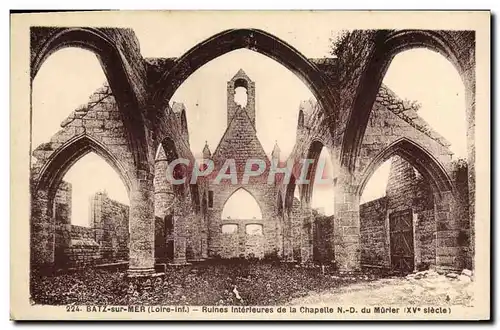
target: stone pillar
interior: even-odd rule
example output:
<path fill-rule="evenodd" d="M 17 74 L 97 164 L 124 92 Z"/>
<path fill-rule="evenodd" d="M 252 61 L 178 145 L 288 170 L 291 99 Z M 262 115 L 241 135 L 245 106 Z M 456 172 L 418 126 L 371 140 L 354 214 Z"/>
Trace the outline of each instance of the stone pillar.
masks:
<path fill-rule="evenodd" d="M 281 215 L 277 214 L 275 219 L 277 219 L 275 225 L 275 229 L 276 237 L 275 235 L 276 247 L 277 252 L 278 250 L 278 255 L 284 255 L 284 241 L 283 218 Z"/>
<path fill-rule="evenodd" d="M 139 178 L 135 186 L 130 193 L 130 209 L 129 213 L 130 241 L 130 250 L 129 275 L 134 276 L 150 275 L 154 273 L 154 266 L 155 262 L 154 255 L 155 243 L 154 245 L 155 233 L 154 198 L 153 175 L 147 173 L 143 178 Z"/>
<path fill-rule="evenodd" d="M 172 263 L 174 265 L 187 265 L 187 250 L 189 242 L 190 232 L 189 227 L 191 214 L 188 212 L 190 212 L 188 200 L 183 198 L 179 198 L 175 197 L 174 202 L 174 255 Z"/>
<path fill-rule="evenodd" d="M 456 208 L 454 206 L 455 200 L 451 191 L 447 191 L 440 194 L 435 194 L 435 208 L 436 230 L 436 267 L 446 270 L 461 270 L 464 266 L 464 261 L 463 250 L 459 243 L 461 232 L 460 223 L 458 218 L 454 212 Z"/>
<path fill-rule="evenodd" d="M 168 208 L 172 206 L 173 200 L 173 189 L 171 183 L 168 182 L 166 172 L 167 172 L 168 164 L 163 147 L 160 147 L 160 151 L 155 163 L 154 191 L 155 196 L 154 201 L 155 215 L 160 218 L 164 218 L 167 212 Z"/>
<path fill-rule="evenodd" d="M 176 236 L 174 239 L 174 256 L 172 264 L 175 265 L 185 265 L 187 264 L 186 257 L 186 237 Z"/>
<path fill-rule="evenodd" d="M 307 212 L 304 216 L 302 223 L 301 238 L 301 263 L 306 264 L 304 263 L 309 263 L 312 261 L 313 253 L 312 236 L 313 228 L 312 213 Z"/>
<path fill-rule="evenodd" d="M 208 241 L 206 232 L 203 232 L 201 235 L 201 249 L 202 247 L 201 255 L 202 259 L 208 259 Z"/>
<path fill-rule="evenodd" d="M 293 254 L 293 240 L 291 220 L 289 215 L 285 213 L 284 218 L 284 226 L 283 231 L 284 239 L 283 246 L 284 256 L 284 260 L 287 262 L 295 262 Z"/>
<path fill-rule="evenodd" d="M 360 270 L 360 228 L 359 197 L 356 193 L 355 187 L 344 181 L 339 181 L 339 177 L 335 189 L 335 211 L 333 243 L 334 247 L 335 259 L 337 266 L 340 271 L 355 271 Z"/>
<path fill-rule="evenodd" d="M 467 132 L 467 158 L 468 170 L 469 214 L 470 227 L 469 231 L 470 243 L 469 248 L 470 250 L 469 255 L 471 259 L 472 268 L 474 269 L 475 245 L 475 223 L 476 219 L 475 214 L 475 138 L 475 106 L 476 102 L 475 97 L 475 66 L 473 66 L 471 70 L 467 73 L 469 78 L 469 84 L 466 85 L 466 110 Z"/>
<path fill-rule="evenodd" d="M 420 240 L 421 234 L 421 226 L 419 226 L 419 223 L 418 214 L 413 207 L 412 209 L 412 220 L 413 236 L 413 240 L 414 262 L 414 269 L 418 271 L 417 267 L 422 263 L 422 257 L 421 238 Z"/>
<path fill-rule="evenodd" d="M 42 270 L 48 270 L 52 269 L 54 265 L 55 233 L 55 228 L 52 205 L 49 205 L 48 191 L 39 191 L 32 197 L 31 212 L 31 263 L 32 267 Z"/>
<path fill-rule="evenodd" d="M 190 218 L 195 224 L 191 229 L 189 233 L 190 235 L 190 243 L 192 248 L 193 256 L 187 262 L 198 262 L 203 260 L 203 240 L 202 235 L 203 225 L 203 218 L 201 214 L 193 214 Z"/>

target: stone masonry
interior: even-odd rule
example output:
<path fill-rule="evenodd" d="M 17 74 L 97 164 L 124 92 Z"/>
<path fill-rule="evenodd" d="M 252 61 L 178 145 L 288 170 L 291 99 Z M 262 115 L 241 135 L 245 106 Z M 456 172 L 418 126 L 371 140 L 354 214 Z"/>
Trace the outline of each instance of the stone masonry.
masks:
<path fill-rule="evenodd" d="M 75 225 L 71 224 L 71 185 L 63 180 L 56 194 L 55 207 L 56 228 L 55 237 L 55 258 L 57 267 L 65 269 L 70 268 L 77 268 L 92 265 L 107 264 L 128 261 L 129 231 L 128 227 L 129 217 L 129 207 L 110 199 L 105 192 L 95 193 L 89 201 L 90 212 L 89 217 L 89 227 Z"/>
<path fill-rule="evenodd" d="M 31 76 L 33 80 L 46 59 L 62 47 L 80 47 L 94 52 L 99 59 L 108 83 L 91 95 L 89 102 L 75 110 L 61 125 L 61 129 L 48 141 L 33 150 L 31 177 L 31 261 L 34 268 L 51 269 L 65 259 L 60 242 L 82 237 L 81 254 L 92 256 L 105 251 L 107 259 L 127 258 L 123 248 L 126 234 L 123 226 L 105 226 L 98 229 L 107 243 L 103 245 L 94 238 L 95 246 L 86 241 L 92 232 L 66 223 L 70 210 L 61 203 L 69 187 L 59 189 L 64 173 L 87 152 L 95 152 L 106 160 L 121 177 L 130 197 L 128 216 L 128 266 L 130 275 L 150 275 L 155 272 L 155 264 L 168 259 L 177 264 L 217 257 L 225 247 L 221 240 L 221 212 L 226 201 L 236 189 L 246 189 L 256 200 L 262 210 L 263 242 L 238 243 L 240 248 L 262 244 L 264 256 L 276 256 L 288 261 L 308 262 L 314 258 L 314 242 L 318 237 L 310 204 L 313 186 L 298 185 L 300 199 L 294 201 L 295 181 L 285 184 L 279 178 L 274 186 L 256 183 L 210 186 L 208 180 L 199 180 L 198 184 L 168 187 L 162 178 L 164 171 L 175 158 L 194 159 L 190 146 L 186 116 L 190 113 L 180 104 L 170 104 L 172 96 L 180 85 L 196 70 L 211 60 L 235 49 L 246 48 L 270 57 L 291 70 L 309 87 L 316 101 L 305 101 L 299 110 L 296 144 L 290 157 L 292 161 L 308 158 L 316 159 L 323 147 L 328 148 L 334 168 L 333 224 L 320 226 L 331 230 L 320 246 L 322 251 L 331 251 L 330 261 L 343 271 L 358 270 L 364 262 L 387 266 L 386 252 L 368 256 L 364 252 L 366 225 L 372 228 L 380 227 L 383 205 L 387 207 L 390 200 L 361 208 L 359 198 L 367 181 L 379 165 L 393 156 L 399 156 L 417 170 L 426 186 L 415 198 L 428 201 L 412 203 L 418 226 L 428 228 L 435 221 L 435 229 L 420 232 L 415 242 L 423 246 L 435 241 L 436 250 L 415 249 L 416 264 L 432 263 L 441 268 L 454 269 L 473 264 L 474 250 L 475 151 L 474 144 L 475 116 L 475 34 L 470 31 L 356 30 L 343 34 L 332 46 L 332 58 L 308 59 L 297 50 L 273 35 L 257 29 L 238 29 L 223 31 L 201 42 L 178 58 L 142 58 L 138 40 L 131 29 L 74 27 L 70 28 L 31 27 Z M 401 101 L 381 83 L 392 58 L 400 52 L 414 47 L 426 47 L 443 55 L 456 67 L 464 83 L 466 99 L 468 154 L 465 166 L 453 162 L 446 141 L 422 121 L 414 104 Z M 278 146 L 268 158 L 256 138 L 254 98 L 257 86 L 241 70 L 228 84 L 228 126 L 224 137 L 212 155 L 207 145 L 204 156 L 212 158 L 218 167 L 225 159 L 236 156 L 239 170 L 245 157 L 255 156 L 270 162 L 280 156 Z M 232 96 L 236 87 L 246 88 L 248 97 L 247 107 L 243 109 L 234 102 Z M 85 263 L 95 263 L 93 257 L 84 257 Z M 105 230 L 115 230 L 115 235 L 105 236 Z M 363 217 L 369 217 L 373 221 L 363 224 Z M 373 237 L 380 238 L 381 232 L 372 232 Z M 314 177 L 314 165 L 307 178 Z"/>

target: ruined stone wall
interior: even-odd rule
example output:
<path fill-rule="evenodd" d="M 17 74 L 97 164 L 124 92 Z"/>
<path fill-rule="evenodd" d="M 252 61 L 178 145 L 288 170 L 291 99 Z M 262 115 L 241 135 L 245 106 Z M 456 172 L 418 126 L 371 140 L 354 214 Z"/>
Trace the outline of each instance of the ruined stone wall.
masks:
<path fill-rule="evenodd" d="M 198 261 L 207 256 L 206 240 L 207 236 L 206 210 L 202 209 L 203 200 L 207 198 L 208 184 L 206 178 L 200 177 L 195 184 L 190 184 L 190 172 L 196 161 L 193 153 L 190 149 L 187 121 L 187 112 L 183 103 L 173 102 L 172 107 L 168 107 L 163 111 L 157 113 L 157 139 L 154 146 L 158 152 L 155 159 L 154 192 L 154 210 L 156 219 L 155 230 L 155 254 L 157 261 L 174 260 L 173 262 L 181 264 L 187 261 Z M 185 173 L 181 173 L 177 179 L 186 178 L 185 183 L 180 185 L 173 185 L 167 179 L 167 169 L 170 162 L 177 158 L 188 159 L 190 164 Z M 165 217 L 172 217 L 173 233 L 166 238 L 163 232 Z M 183 169 L 183 166 L 177 166 L 176 169 Z"/>
<path fill-rule="evenodd" d="M 474 232 L 474 228 L 468 216 L 473 204 L 469 204 L 470 191 L 468 178 L 469 172 L 469 167 L 466 161 L 462 160 L 458 160 L 453 163 L 452 179 L 455 187 L 455 197 L 457 201 L 456 208 L 454 211 L 454 215 L 459 221 L 461 230 L 458 238 L 458 242 L 462 248 L 463 255 L 465 259 L 464 262 L 464 266 L 469 269 L 473 269 L 473 252 L 471 242 Z"/>
<path fill-rule="evenodd" d="M 221 230 L 223 225 L 233 225 L 238 227 L 234 232 L 228 233 L 221 233 L 219 236 L 220 247 L 216 256 L 224 259 L 239 258 L 254 258 L 263 259 L 265 256 L 265 235 L 253 234 L 247 232 L 247 225 L 262 225 L 262 229 L 264 229 L 262 222 L 254 219 L 239 219 L 235 220 L 226 220 L 222 226 L 221 224 Z"/>
<path fill-rule="evenodd" d="M 335 140 L 335 145 L 339 150 L 342 143 L 343 135 L 349 119 L 350 113 L 357 95 L 358 89 L 352 86 L 359 86 L 363 80 L 363 75 L 369 65 L 370 57 L 376 48 L 376 30 L 355 30 L 343 37 L 341 36 L 332 46 L 332 55 L 337 56 L 337 72 L 338 88 L 334 90 L 340 102 L 339 107 L 336 133 Z"/>
<path fill-rule="evenodd" d="M 68 262 L 65 266 L 69 268 L 78 267 L 84 267 L 101 263 L 102 257 L 99 244 L 95 240 L 95 230 L 91 228 L 73 225 L 72 224 L 70 233 L 71 237 L 70 245 L 65 250 L 65 254 L 68 258 Z"/>
<path fill-rule="evenodd" d="M 413 214 L 413 227 L 415 263 L 417 268 L 436 264 L 436 223 L 434 213 L 434 194 L 429 182 L 423 178 L 408 162 L 395 155 L 391 160 L 391 166 L 386 191 L 386 196 L 360 205 L 360 225 L 361 261 L 364 266 L 390 267 L 390 229 L 388 219 L 391 213 L 408 210 Z"/>
<path fill-rule="evenodd" d="M 62 181 L 57 191 L 54 203 L 55 231 L 55 262 L 58 267 L 63 268 L 81 267 L 93 264 L 100 258 L 99 247 L 95 240 L 95 230 L 92 228 L 74 225 L 71 225 L 72 187 L 70 183 Z"/>
<path fill-rule="evenodd" d="M 333 164 L 336 165 L 334 158 L 335 151 L 333 147 L 333 142 L 331 134 L 327 124 L 329 120 L 317 101 L 313 99 L 302 101 L 299 107 L 299 121 L 297 126 L 296 141 L 293 149 L 288 158 L 289 160 L 293 160 L 294 164 L 299 164 L 303 159 L 307 158 L 311 150 L 313 143 L 318 142 L 328 149 Z M 294 172 L 296 178 L 301 172 Z"/>
<path fill-rule="evenodd" d="M 294 197 L 293 204 L 288 216 L 288 220 L 291 226 L 291 232 L 290 234 L 292 249 L 293 260 L 301 262 L 309 261 L 313 256 L 313 234 L 314 236 L 313 217 L 312 210 L 302 203 L 298 198 Z"/>
<path fill-rule="evenodd" d="M 60 184 L 56 194 L 54 203 L 55 231 L 55 246 L 54 251 L 55 263 L 58 265 L 65 265 L 68 261 L 68 257 L 65 250 L 69 247 L 71 240 L 71 223 L 72 191 L 72 187 L 70 183 L 63 181 Z"/>
<path fill-rule="evenodd" d="M 332 243 L 333 228 L 334 220 L 334 216 L 324 216 L 316 214 L 314 217 L 313 250 L 313 261 L 321 263 L 327 263 L 331 261 L 334 254 L 334 251 Z"/>
<path fill-rule="evenodd" d="M 416 218 L 414 222 L 415 226 L 414 230 L 415 234 L 416 258 L 416 264 L 417 268 L 427 265 L 434 265 L 436 256 L 436 223 L 434 211 L 434 195 L 429 182 L 416 171 L 415 189 L 414 212 Z"/>
<path fill-rule="evenodd" d="M 387 202 L 387 207 L 390 213 L 392 212 L 406 210 L 412 208 L 415 194 L 415 188 L 414 184 L 416 180 L 416 171 L 410 164 L 398 156 L 391 157 L 391 166 L 386 190 Z"/>
<path fill-rule="evenodd" d="M 71 225 L 71 184 L 63 181 L 56 195 L 55 202 L 55 217 L 56 221 L 55 240 L 55 259 L 57 267 L 64 268 L 84 267 L 90 265 L 127 261 L 128 257 L 129 230 L 128 225 L 129 218 L 127 206 L 110 199 L 105 193 L 96 193 L 89 202 L 90 210 L 90 227 Z"/>
<path fill-rule="evenodd" d="M 331 241 L 327 242 L 320 241 L 320 237 L 333 239 L 332 227 L 320 223 L 317 229 L 315 221 L 318 218 L 313 215 L 310 205 L 312 193 L 312 189 L 306 185 L 295 187 L 294 183 L 287 184 L 281 180 L 277 180 L 277 188 L 282 200 L 287 201 L 284 205 L 287 224 L 284 224 L 283 234 L 290 236 L 284 238 L 284 242 L 292 246 L 285 246 L 284 257 L 288 260 L 293 260 L 303 262 L 314 260 L 322 260 L 328 256 L 333 260 L 333 248 Z M 310 158 L 318 158 L 323 147 L 327 148 L 331 160 L 335 167 L 333 143 L 332 136 L 327 124 L 329 119 L 314 98 L 301 102 L 299 109 L 299 119 L 297 125 L 296 141 L 293 149 L 287 160 L 295 164 L 293 175 L 296 180 L 299 176 L 303 159 Z M 295 189 L 299 189 L 301 200 L 297 199 L 294 195 Z M 289 222 L 290 228 L 286 228 Z"/>
<path fill-rule="evenodd" d="M 258 254 L 266 255 L 279 254 L 282 238 L 279 228 L 279 218 L 277 217 L 274 203 L 275 191 L 273 186 L 256 184 L 250 185 L 241 185 L 221 184 L 211 186 L 213 193 L 213 207 L 209 209 L 209 224 L 208 241 L 209 256 L 214 257 L 228 255 L 225 251 L 227 243 L 235 238 L 229 237 L 221 232 L 221 225 L 237 223 L 240 237 L 236 239 L 242 243 L 241 248 L 237 249 L 238 253 L 230 252 L 231 257 L 240 257 L 240 255 L 248 255 L 244 251 L 248 236 L 244 233 L 246 224 L 259 224 L 263 226 L 263 235 L 264 239 L 263 252 Z M 262 219 L 252 219 L 248 220 L 240 219 L 221 219 L 223 209 L 226 202 L 234 192 L 241 188 L 247 190 L 255 199 L 261 210 L 262 215 Z"/>
<path fill-rule="evenodd" d="M 224 178 L 219 184 L 214 183 L 209 186 L 213 198 L 213 202 L 208 211 L 208 248 L 210 257 L 222 257 L 229 256 L 233 257 L 248 256 L 252 253 L 257 257 L 263 257 L 269 255 L 280 255 L 282 248 L 282 239 L 281 224 L 277 214 L 276 201 L 276 187 L 267 183 L 271 163 L 260 142 L 257 137 L 255 123 L 255 85 L 241 69 L 228 84 L 227 88 L 228 106 L 228 126 L 212 157 L 215 166 L 214 175 L 211 180 L 215 179 L 215 175 L 222 169 L 227 160 L 234 160 L 237 177 L 236 183 Z M 221 219 L 222 212 L 227 201 L 240 187 L 250 193 L 256 201 L 260 208 L 262 219 L 242 220 L 233 220 Z M 247 183 L 242 181 L 246 163 L 250 159 L 257 159 L 264 162 L 266 167 L 263 173 L 257 177 L 250 177 Z M 234 102 L 234 90 L 238 81 L 244 81 L 247 86 L 248 99 L 246 107 L 242 107 Z M 245 226 L 250 223 L 262 225 L 263 243 L 255 237 L 251 237 L 245 234 Z M 238 234 L 222 234 L 221 226 L 227 223 L 238 223 Z M 236 240 L 239 247 L 237 250 L 228 250 L 227 246 L 234 246 Z"/>
<path fill-rule="evenodd" d="M 443 137 L 433 130 L 423 119 L 418 116 L 418 107 L 413 103 L 400 99 L 391 91 L 387 87 L 382 86 L 378 94 L 369 118 L 369 122 L 364 136 L 359 156 L 357 159 L 355 177 L 360 181 L 364 179 L 366 174 L 365 171 L 370 163 L 382 152 L 392 144 L 403 137 L 410 140 L 422 147 L 436 159 L 438 160 L 448 173 L 450 173 L 451 167 L 452 154 L 449 148 L 449 143 Z"/>
<path fill-rule="evenodd" d="M 128 146 L 127 137 L 119 109 L 108 85 L 106 84 L 90 96 L 88 103 L 80 106 L 67 117 L 61 124 L 61 130 L 54 134 L 49 141 L 38 146 L 33 152 L 34 160 L 32 171 L 32 186 L 35 186 L 45 173 L 42 173 L 42 169 L 53 161 L 52 157 L 63 148 L 67 149 L 73 141 L 87 137 L 100 145 L 104 149 L 106 154 L 101 156 L 115 159 L 116 167 L 115 168 L 124 180 L 131 179 L 135 176 L 135 168 L 132 153 Z"/>
<path fill-rule="evenodd" d="M 93 202 L 91 205 L 91 225 L 95 232 L 95 239 L 100 247 L 100 262 L 108 263 L 128 260 L 129 230 L 129 207 L 109 198 L 106 193 L 96 193 L 93 197 Z"/>
<path fill-rule="evenodd" d="M 388 267 L 389 265 L 387 239 L 386 222 L 388 197 L 383 197 L 369 202 L 365 203 L 360 206 L 360 243 L 362 248 L 361 255 L 361 264 L 362 266 L 366 265 L 384 267 Z"/>
<path fill-rule="evenodd" d="M 388 216 L 393 212 L 411 210 L 413 217 L 413 236 L 414 244 L 415 264 L 417 268 L 435 265 L 436 261 L 436 224 L 434 210 L 434 198 L 432 189 L 429 182 L 408 163 L 398 156 L 392 158 L 391 172 L 387 189 L 388 209 Z"/>

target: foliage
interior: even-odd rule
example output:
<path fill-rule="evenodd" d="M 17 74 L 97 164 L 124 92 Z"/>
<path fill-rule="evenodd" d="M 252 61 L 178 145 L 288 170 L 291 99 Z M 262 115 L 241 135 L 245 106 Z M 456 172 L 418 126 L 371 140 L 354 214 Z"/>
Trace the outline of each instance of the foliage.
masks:
<path fill-rule="evenodd" d="M 142 284 L 127 278 L 125 271 L 98 270 L 90 269 L 79 272 L 42 276 L 38 274 L 32 274 L 31 289 L 32 300 L 39 304 L 63 305 L 67 304 L 88 305 L 129 305 L 133 304 L 156 305 L 268 305 L 283 304 L 291 299 L 308 295 L 312 291 L 318 292 L 366 279 L 366 277 L 340 277 L 332 274 L 332 268 L 328 267 L 324 273 L 321 268 L 305 268 L 297 265 L 262 261 L 238 260 L 223 260 L 180 267 L 167 267 L 165 275 L 149 279 L 142 279 Z M 234 293 L 235 287 L 242 299 L 238 299 Z"/>
<path fill-rule="evenodd" d="M 346 47 L 349 40 L 350 32 L 347 30 L 341 30 L 338 34 L 332 35 L 329 40 L 331 45 L 330 46 L 330 51 L 332 55 L 337 56 L 338 56 L 344 52 Z"/>

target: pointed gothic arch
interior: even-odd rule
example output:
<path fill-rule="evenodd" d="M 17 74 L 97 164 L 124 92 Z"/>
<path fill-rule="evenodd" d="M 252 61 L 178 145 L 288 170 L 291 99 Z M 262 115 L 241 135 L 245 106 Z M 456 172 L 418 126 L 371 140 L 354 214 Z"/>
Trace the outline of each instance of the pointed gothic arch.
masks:
<path fill-rule="evenodd" d="M 98 141 L 87 135 L 83 134 L 69 140 L 52 153 L 50 157 L 42 167 L 34 185 L 33 196 L 36 196 L 36 191 L 46 191 L 49 204 L 52 202 L 60 182 L 69 169 L 79 160 L 88 153 L 94 152 L 102 158 L 118 173 L 124 184 L 128 194 L 131 191 L 133 179 L 129 176 L 125 166 L 119 160 L 111 151 Z"/>
<path fill-rule="evenodd" d="M 469 46 L 475 44 L 474 31 L 437 31 L 415 30 L 403 30 L 399 31 L 377 31 L 375 48 L 363 74 L 357 91 L 342 142 L 341 157 L 342 165 L 353 172 L 362 142 L 372 108 L 386 72 L 395 56 L 403 51 L 416 48 L 426 48 L 442 55 L 452 63 L 462 78 L 468 99 L 466 103 L 468 107 L 474 107 L 475 83 L 474 66 L 475 60 L 474 48 Z M 473 116 L 473 111 L 469 114 Z"/>
<path fill-rule="evenodd" d="M 246 48 L 266 56 L 278 62 L 291 71 L 308 86 L 320 104 L 323 110 L 329 113 L 336 111 L 336 102 L 330 91 L 327 81 L 322 72 L 310 61 L 296 49 L 282 40 L 271 34 L 262 30 L 254 29 L 234 29 L 221 32 L 201 42 L 196 45 L 175 61 L 173 68 L 164 74 L 156 83 L 157 91 L 154 97 L 154 104 L 158 105 L 158 109 L 163 109 L 162 105 L 166 105 L 179 87 L 192 73 L 210 61 L 234 50 Z"/>
<path fill-rule="evenodd" d="M 138 85 L 140 80 L 132 80 L 130 76 L 142 76 L 145 72 L 145 68 L 140 66 L 144 63 L 134 63 L 134 69 L 127 61 L 113 40 L 102 30 L 94 28 L 59 28 L 31 27 L 32 42 L 31 46 L 30 75 L 32 83 L 44 62 L 53 54 L 63 48 L 73 47 L 87 50 L 95 54 L 100 63 L 121 113 L 136 164 L 142 166 L 147 161 L 145 126 L 141 110 L 145 103 L 144 98 L 141 94 L 143 86 Z M 128 34 L 135 38 L 133 33 Z"/>
<path fill-rule="evenodd" d="M 263 219 L 262 207 L 252 193 L 243 187 L 240 187 L 231 193 L 224 203 L 224 204 L 221 214 L 221 219 L 254 219 L 259 220 Z M 241 217 L 242 210 L 245 216 Z M 238 203 L 243 201 L 244 205 Z"/>
<path fill-rule="evenodd" d="M 432 156 L 426 149 L 409 139 L 405 138 L 401 138 L 390 145 L 379 153 L 371 162 L 366 169 L 357 188 L 357 196 L 361 195 L 367 183 L 377 169 L 386 161 L 394 155 L 399 155 L 409 163 L 420 173 L 429 180 L 430 183 L 436 188 L 436 192 L 440 194 L 446 192 L 453 192 L 453 184 L 447 172 L 437 159 Z"/>

